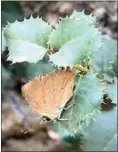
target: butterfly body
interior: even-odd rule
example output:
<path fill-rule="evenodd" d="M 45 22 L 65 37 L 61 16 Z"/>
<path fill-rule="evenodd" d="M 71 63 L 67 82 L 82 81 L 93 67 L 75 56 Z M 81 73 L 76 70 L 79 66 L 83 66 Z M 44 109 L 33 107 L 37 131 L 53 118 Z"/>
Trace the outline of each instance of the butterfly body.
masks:
<path fill-rule="evenodd" d="M 56 120 L 56 119 L 60 118 L 60 116 L 66 103 L 67 103 L 72 96 L 73 89 L 74 85 L 74 78 L 76 75 L 76 71 L 74 70 L 70 70 L 62 69 L 64 70 L 59 70 L 54 72 L 45 74 L 41 76 L 35 78 L 31 81 L 26 84 L 22 87 L 22 93 L 26 100 L 35 110 L 37 112 L 42 116 L 47 117 L 52 120 Z"/>

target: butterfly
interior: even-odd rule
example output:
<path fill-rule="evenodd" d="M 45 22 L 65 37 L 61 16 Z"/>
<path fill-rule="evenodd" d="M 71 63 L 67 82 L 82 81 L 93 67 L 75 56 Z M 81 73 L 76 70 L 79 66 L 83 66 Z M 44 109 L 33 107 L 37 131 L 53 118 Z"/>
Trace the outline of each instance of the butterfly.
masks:
<path fill-rule="evenodd" d="M 36 77 L 32 80 L 30 81 L 21 88 L 22 92 L 23 95 L 25 99 L 34 109 L 40 116 L 43 116 L 48 118 L 51 120 L 59 119 L 64 108 L 66 104 L 72 96 L 73 95 L 74 79 L 77 73 L 76 73 L 75 69 L 62 69 L 54 72 L 52 72 Z"/>

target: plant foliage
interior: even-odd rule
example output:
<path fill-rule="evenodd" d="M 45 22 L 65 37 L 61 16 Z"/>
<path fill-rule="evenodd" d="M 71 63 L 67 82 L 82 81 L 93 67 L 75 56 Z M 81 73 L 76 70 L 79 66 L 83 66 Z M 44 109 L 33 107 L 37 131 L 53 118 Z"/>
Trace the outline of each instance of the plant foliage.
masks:
<path fill-rule="evenodd" d="M 9 50 L 9 55 L 8 60 L 12 60 L 13 63 L 17 62 L 21 62 L 26 61 L 35 63 L 43 58 L 47 51 L 46 49 L 47 47 L 46 43 L 48 39 L 48 37 L 52 29 L 50 26 L 41 19 L 38 18 L 34 19 L 31 15 L 30 19 L 24 19 L 24 21 L 22 22 L 15 21 L 15 22 L 10 24 L 10 22 L 4 29 L 4 35 L 5 35 Z"/>
<path fill-rule="evenodd" d="M 111 81 L 116 79 L 117 75 L 117 41 L 103 37 L 100 32 L 97 24 L 94 18 L 90 15 L 85 15 L 84 12 L 78 12 L 74 11 L 71 15 L 64 18 L 60 18 L 57 24 L 56 29 L 52 29 L 52 27 L 39 18 L 35 18 L 31 17 L 21 22 L 16 21 L 7 25 L 3 30 L 9 51 L 8 61 L 10 59 L 13 63 L 18 62 L 22 62 L 26 61 L 30 64 L 27 70 L 31 79 L 36 76 L 53 70 L 62 67 L 82 67 L 87 69 L 88 73 L 83 73 L 82 69 L 78 68 L 78 74 L 75 80 L 75 88 L 73 92 L 73 96 L 62 113 L 61 118 L 63 121 L 56 122 L 53 126 L 57 128 L 64 128 L 73 135 L 76 135 L 78 128 L 81 129 L 83 126 L 83 124 L 88 125 L 90 121 L 96 114 L 100 116 L 100 120 L 99 121 L 96 115 L 96 120 L 99 124 L 94 124 L 96 127 L 93 126 L 93 132 L 96 133 L 100 129 L 96 128 L 101 124 L 101 130 L 107 126 L 108 127 L 110 125 L 104 122 L 104 121 L 109 121 L 111 117 L 110 112 L 108 116 L 105 112 L 101 114 L 97 114 L 100 110 L 101 106 L 101 102 L 103 102 L 103 95 L 106 94 L 110 97 L 113 103 L 117 103 L 116 94 L 116 82 L 111 84 L 103 84 L 104 80 Z M 91 132 L 89 142 L 90 140 L 94 148 L 87 148 L 87 150 L 95 150 L 100 148 L 95 148 L 95 145 L 100 142 L 101 138 L 108 138 L 105 136 L 101 135 L 99 139 L 96 134 L 95 138 L 99 140 L 95 143 L 91 137 Z M 102 149 L 108 149 L 108 141 L 101 141 L 103 145 Z M 43 58 L 47 54 L 49 58 L 49 62 L 44 62 Z M 50 50 L 56 50 L 56 53 L 50 54 Z M 102 79 L 98 76 L 102 75 Z M 90 129 L 92 128 L 88 128 L 88 133 Z M 110 135 L 109 140 L 112 139 Z M 102 119 L 104 116 L 104 120 L 103 122 Z M 115 134 L 113 138 L 116 138 Z M 109 128 L 110 130 L 113 128 Z M 88 138 L 85 139 L 88 140 Z M 86 143 L 87 146 L 87 140 Z"/>
<path fill-rule="evenodd" d="M 70 133 L 74 135 L 76 133 L 77 129 L 77 128 L 81 128 L 81 125 L 84 123 L 88 125 L 90 119 L 94 118 L 95 113 L 101 112 L 100 111 L 100 104 L 102 100 L 102 88 L 101 84 L 97 78 L 96 78 L 95 74 L 91 73 L 88 73 L 88 74 L 84 76 L 80 76 L 76 82 L 75 87 L 76 85 L 73 95 L 73 97 L 70 102 L 67 106 L 67 110 L 64 111 L 61 118 L 63 119 L 67 119 L 67 121 L 60 120 L 60 121 L 58 124 L 60 128 L 66 128 Z M 70 108 L 68 107 L 71 106 Z"/>

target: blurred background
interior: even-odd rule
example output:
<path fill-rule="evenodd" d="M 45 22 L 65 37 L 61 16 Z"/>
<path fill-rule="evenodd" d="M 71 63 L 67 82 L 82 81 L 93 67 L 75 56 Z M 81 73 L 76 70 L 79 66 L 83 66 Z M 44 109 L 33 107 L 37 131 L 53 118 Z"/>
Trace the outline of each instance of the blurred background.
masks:
<path fill-rule="evenodd" d="M 73 148 L 71 144 L 61 143 L 58 133 L 53 132 L 50 127 L 37 125 L 30 133 L 26 134 L 22 133 L 22 129 L 29 129 L 36 120 L 37 120 L 38 116 L 28 104 L 24 100 L 21 94 L 21 86 L 27 82 L 35 76 L 39 75 L 46 72 L 53 70 L 55 68 L 50 64 L 46 65 L 45 60 L 41 62 L 36 64 L 21 63 L 17 63 L 12 65 L 11 62 L 6 61 L 8 53 L 8 50 L 5 44 L 4 38 L 2 35 L 2 58 L 1 62 L 2 66 L 2 151 L 48 151 L 53 150 L 60 151 L 63 149 L 70 150 L 70 152 Z M 47 21 L 55 26 L 59 18 L 71 14 L 74 9 L 81 12 L 84 8 L 86 14 L 90 14 L 92 12 L 93 16 L 96 16 L 96 19 L 99 23 L 100 29 L 102 33 L 117 40 L 118 29 L 117 22 L 117 13 L 118 9 L 117 6 L 117 2 L 76 2 L 71 2 L 65 1 L 67 2 L 53 1 L 27 2 L 23 1 L 19 2 L 1 1 L 2 12 L 2 28 L 7 24 L 7 21 L 12 22 L 16 20 L 22 21 L 24 17 L 29 18 L 32 13 L 33 17 L 41 17 L 42 15 L 43 20 Z M 82 149 L 78 146 L 75 151 L 81 151 Z"/>

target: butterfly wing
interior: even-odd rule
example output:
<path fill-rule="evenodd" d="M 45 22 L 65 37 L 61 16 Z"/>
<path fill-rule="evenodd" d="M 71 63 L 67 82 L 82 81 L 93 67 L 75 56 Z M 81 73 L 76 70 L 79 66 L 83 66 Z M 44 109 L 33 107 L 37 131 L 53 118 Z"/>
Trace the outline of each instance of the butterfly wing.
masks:
<path fill-rule="evenodd" d="M 37 77 L 23 86 L 22 89 L 23 96 L 24 96 L 26 100 L 40 115 L 45 116 L 51 119 L 54 119 L 60 115 L 60 108 L 63 109 L 63 108 L 70 98 L 71 98 L 74 85 L 74 78 L 76 74 L 77 73 L 73 70 L 60 70 L 53 73 L 46 74 L 39 77 Z"/>

